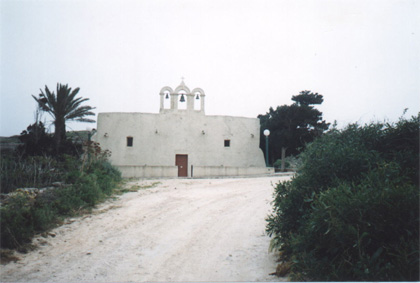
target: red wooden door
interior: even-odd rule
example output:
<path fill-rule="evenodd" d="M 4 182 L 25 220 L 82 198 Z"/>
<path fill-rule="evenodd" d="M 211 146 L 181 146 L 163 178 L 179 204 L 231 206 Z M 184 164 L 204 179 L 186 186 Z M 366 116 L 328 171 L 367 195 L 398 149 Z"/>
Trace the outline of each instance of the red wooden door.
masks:
<path fill-rule="evenodd" d="M 176 166 L 178 166 L 178 177 L 188 177 L 188 155 L 176 155 Z"/>

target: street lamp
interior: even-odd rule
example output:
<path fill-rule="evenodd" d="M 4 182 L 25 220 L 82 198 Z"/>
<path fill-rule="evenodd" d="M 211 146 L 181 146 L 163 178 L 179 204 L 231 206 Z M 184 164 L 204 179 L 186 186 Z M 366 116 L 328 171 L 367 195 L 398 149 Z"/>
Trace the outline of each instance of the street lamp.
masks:
<path fill-rule="evenodd" d="M 268 142 L 268 138 L 270 134 L 270 131 L 267 129 L 265 129 L 263 133 L 265 135 L 266 139 L 266 166 L 269 167 L 268 152 L 269 147 Z"/>

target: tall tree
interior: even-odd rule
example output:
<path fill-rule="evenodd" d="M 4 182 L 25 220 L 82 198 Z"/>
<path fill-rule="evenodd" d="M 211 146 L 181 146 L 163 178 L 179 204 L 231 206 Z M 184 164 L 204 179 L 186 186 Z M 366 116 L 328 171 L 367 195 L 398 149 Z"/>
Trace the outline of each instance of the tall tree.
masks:
<path fill-rule="evenodd" d="M 284 171 L 284 159 L 286 155 L 295 155 L 299 153 L 306 143 L 313 141 L 315 137 L 320 135 L 329 128 L 329 124 L 322 120 L 322 114 L 319 110 L 315 109 L 313 105 L 320 105 L 323 101 L 323 96 L 317 93 L 313 93 L 310 91 L 303 91 L 291 99 L 295 102 L 291 105 L 286 105 L 278 106 L 275 110 L 271 107 L 265 115 L 259 115 L 261 130 L 270 129 L 269 144 L 269 150 L 272 163 L 281 157 L 282 161 L 282 168 Z M 265 152 L 265 138 L 261 133 L 261 138 L 260 147 Z"/>
<path fill-rule="evenodd" d="M 38 103 L 40 108 L 51 115 L 54 120 L 55 131 L 54 136 L 56 150 L 57 154 L 61 152 L 61 145 L 66 139 L 66 121 L 72 121 L 87 122 L 91 123 L 96 121 L 86 118 L 86 116 L 92 116 L 96 115 L 91 110 L 96 108 L 89 106 L 81 106 L 82 103 L 89 100 L 88 98 L 76 97 L 80 89 L 79 87 L 73 90 L 67 85 L 57 84 L 56 93 L 50 91 L 46 85 L 44 93 L 42 88 L 38 98 L 33 95 L 32 96 Z"/>

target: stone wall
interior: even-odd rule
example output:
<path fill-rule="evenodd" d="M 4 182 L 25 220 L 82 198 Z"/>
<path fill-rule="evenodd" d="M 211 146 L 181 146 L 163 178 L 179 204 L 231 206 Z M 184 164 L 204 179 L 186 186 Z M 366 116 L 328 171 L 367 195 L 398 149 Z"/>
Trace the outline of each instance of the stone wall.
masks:
<path fill-rule="evenodd" d="M 136 178 L 154 178 L 169 177 L 169 178 L 173 177 L 177 177 L 178 173 L 178 169 L 177 166 L 123 166 L 115 166 L 122 172 L 122 177 L 127 178 L 131 177 Z"/>
<path fill-rule="evenodd" d="M 188 173 L 188 177 L 199 178 L 205 177 L 240 176 L 257 176 L 263 175 L 270 174 L 274 173 L 274 169 L 265 167 L 236 167 L 214 166 L 190 166 Z M 176 178 L 178 175 L 178 170 L 177 166 L 116 166 L 122 172 L 122 177 L 127 178 L 164 178 L 162 177 L 171 178 Z"/>
<path fill-rule="evenodd" d="M 193 166 L 193 177 L 206 177 L 229 176 L 246 176 L 259 175 L 270 174 L 274 173 L 273 168 L 261 167 L 237 167 L 215 166 Z"/>

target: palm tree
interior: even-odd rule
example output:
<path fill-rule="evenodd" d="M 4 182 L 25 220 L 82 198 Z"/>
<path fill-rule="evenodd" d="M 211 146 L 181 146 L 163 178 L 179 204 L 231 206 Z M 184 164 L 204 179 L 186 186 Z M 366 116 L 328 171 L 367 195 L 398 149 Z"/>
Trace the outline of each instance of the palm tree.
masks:
<path fill-rule="evenodd" d="M 92 116 L 96 115 L 90 110 L 96 109 L 90 106 L 81 106 L 81 104 L 90 99 L 81 97 L 75 98 L 81 88 L 77 88 L 73 90 L 67 85 L 57 84 L 57 95 L 50 91 L 46 85 L 45 88 L 45 94 L 42 90 L 38 98 L 33 95 L 32 96 L 38 103 L 40 109 L 50 114 L 54 120 L 55 131 L 54 136 L 55 144 L 57 153 L 60 153 L 61 144 L 66 138 L 66 121 L 71 121 L 88 122 L 92 123 L 96 121 L 84 117 L 88 116 Z"/>

